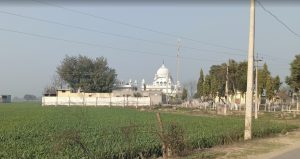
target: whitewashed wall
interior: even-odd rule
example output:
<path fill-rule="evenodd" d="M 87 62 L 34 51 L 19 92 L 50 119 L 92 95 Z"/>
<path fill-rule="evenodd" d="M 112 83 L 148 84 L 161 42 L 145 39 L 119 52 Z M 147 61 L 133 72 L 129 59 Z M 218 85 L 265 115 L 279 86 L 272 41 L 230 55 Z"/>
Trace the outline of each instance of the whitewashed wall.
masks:
<path fill-rule="evenodd" d="M 72 106 L 76 105 L 81 106 L 150 106 L 151 102 L 150 97 L 113 97 L 109 98 L 91 97 L 43 97 L 42 100 L 42 105 L 45 106 L 49 106 L 53 105 L 53 106 L 57 105 Z"/>

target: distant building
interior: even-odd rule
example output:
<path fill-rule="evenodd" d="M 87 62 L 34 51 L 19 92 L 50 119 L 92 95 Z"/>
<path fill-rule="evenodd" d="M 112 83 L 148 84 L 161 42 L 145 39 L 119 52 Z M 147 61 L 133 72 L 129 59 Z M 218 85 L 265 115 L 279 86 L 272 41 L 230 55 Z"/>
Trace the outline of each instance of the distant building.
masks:
<path fill-rule="evenodd" d="M 176 95 L 181 93 L 181 89 L 180 82 L 178 81 L 175 83 L 170 73 L 168 68 L 166 68 L 164 64 L 157 70 L 157 71 L 154 77 L 154 80 L 152 84 L 145 84 L 145 80 L 142 80 L 141 90 L 144 91 L 159 91 L 166 95 L 175 97 Z"/>
<path fill-rule="evenodd" d="M 138 86 L 137 81 L 136 79 L 133 83 L 131 79 L 130 79 L 128 83 L 123 83 L 125 82 L 121 81 L 117 83 L 116 84 L 113 90 L 112 89 L 112 94 L 117 97 L 122 96 L 136 96 L 138 90 Z"/>
<path fill-rule="evenodd" d="M 172 77 L 168 69 L 163 63 L 162 65 L 157 71 L 154 77 L 154 80 L 152 84 L 146 84 L 144 79 L 141 83 L 141 88 L 136 79 L 134 82 L 130 79 L 128 83 L 122 81 L 118 81 L 114 86 L 114 88 L 111 93 L 94 93 L 84 92 L 79 89 L 76 93 L 70 89 L 59 89 L 55 91 L 50 91 L 44 94 L 43 101 L 43 105 L 110 105 L 129 106 L 127 105 L 136 106 L 148 106 L 166 104 L 169 100 L 169 96 L 175 97 L 176 95 L 181 93 L 181 87 L 179 81 L 174 82 Z"/>
<path fill-rule="evenodd" d="M 11 95 L 1 95 L 0 98 L 0 103 L 11 103 Z"/>

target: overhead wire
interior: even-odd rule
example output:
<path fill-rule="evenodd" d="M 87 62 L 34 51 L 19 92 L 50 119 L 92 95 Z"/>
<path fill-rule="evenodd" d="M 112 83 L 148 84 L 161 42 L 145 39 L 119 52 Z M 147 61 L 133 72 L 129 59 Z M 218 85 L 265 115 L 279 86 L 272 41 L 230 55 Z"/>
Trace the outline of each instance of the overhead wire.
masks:
<path fill-rule="evenodd" d="M 103 34 L 120 38 L 124 38 L 133 40 L 146 42 L 149 43 L 161 45 L 166 46 L 176 47 L 178 45 L 169 43 L 163 42 L 159 42 L 146 39 L 129 36 L 115 33 L 106 32 L 79 26 L 68 24 L 62 23 L 55 21 L 39 18 L 34 17 L 30 16 L 27 16 L 10 12 L 6 11 L 0 10 L 0 13 L 27 19 L 41 22 L 53 24 L 76 29 L 85 31 L 99 33 L 99 34 Z M 224 54 L 240 56 L 246 56 L 246 53 L 245 55 L 241 54 L 225 52 L 223 51 L 219 51 L 207 49 L 202 49 L 193 47 L 185 46 L 181 46 L 184 48 L 192 50 L 209 52 L 214 53 L 220 54 Z"/>
<path fill-rule="evenodd" d="M 228 54 L 240 56 L 247 56 L 247 52 L 249 51 L 242 49 L 238 48 L 234 48 L 218 44 L 211 43 L 203 41 L 197 40 L 180 35 L 173 34 L 160 31 L 149 28 L 136 25 L 115 20 L 105 17 L 89 13 L 74 9 L 69 8 L 56 4 L 43 0 L 30 0 L 41 4 L 42 4 L 58 8 L 71 12 L 83 15 L 88 16 L 93 18 L 102 20 L 117 24 L 129 27 L 134 28 L 141 30 L 152 32 L 157 34 L 166 35 L 164 36 L 179 38 L 191 41 L 198 43 L 204 44 L 210 46 L 218 47 L 241 52 L 245 53 L 245 55 L 238 54 L 234 53 L 226 53 Z M 184 47 L 186 48 L 195 50 L 199 50 L 198 48 L 188 47 Z M 216 51 L 211 50 L 207 50 L 201 49 L 201 51 L 214 52 Z M 282 60 L 282 58 L 273 57 L 273 59 L 280 60 Z M 267 56 L 269 57 L 273 55 L 268 55 L 262 53 L 262 54 Z M 220 52 L 223 53 L 225 52 Z"/>
<path fill-rule="evenodd" d="M 0 27 L 0 31 L 10 32 L 14 33 L 23 34 L 23 35 L 36 37 L 53 40 L 63 41 L 68 43 L 72 43 L 82 45 L 86 45 L 95 47 L 99 47 L 104 48 L 117 50 L 125 52 L 140 54 L 153 55 L 158 56 L 162 56 L 167 57 L 176 58 L 176 56 L 161 54 L 156 53 L 147 51 L 142 51 L 130 49 L 113 47 L 111 46 L 99 44 L 97 44 L 81 41 L 72 40 L 60 38 L 52 36 L 43 35 L 34 33 L 30 33 L 21 31 L 14 30 Z M 216 62 L 220 62 L 220 61 L 208 59 L 201 59 L 193 57 L 181 56 L 181 59 L 193 60 L 200 61 L 207 61 Z"/>
<path fill-rule="evenodd" d="M 291 33 L 295 36 L 298 37 L 300 37 L 300 34 L 299 34 L 296 32 L 284 22 L 277 16 L 269 10 L 258 0 L 256 0 L 256 2 L 262 9 L 264 11 L 270 15 L 271 16 L 286 29 L 287 29 L 287 31 Z M 276 60 L 289 60 L 289 59 L 282 57 L 275 57 L 277 56 L 269 55 L 264 53 L 261 55 L 263 55 L 269 58 Z"/>
<path fill-rule="evenodd" d="M 221 47 L 233 50 L 241 51 L 246 52 L 245 50 L 227 47 L 222 45 L 214 44 L 196 40 L 178 35 L 176 35 L 155 30 L 144 27 L 139 26 L 110 19 L 105 17 L 99 16 L 81 11 L 68 8 L 55 4 L 39 0 L 30 0 L 55 7 L 61 8 L 62 9 L 92 17 L 99 19 L 105 20 L 110 22 L 128 26 L 133 27 L 144 30 L 154 32 L 156 33 L 165 35 L 184 39 L 196 42 L 200 42 L 206 44 L 212 44 L 211 46 Z M 26 16 L 18 14 L 5 11 L 0 11 L 2 13 L 16 16 L 29 19 L 43 22 L 50 23 L 67 27 L 71 27 L 77 29 L 93 32 L 95 32 L 108 35 L 113 36 L 135 40 L 146 42 L 156 44 L 168 46 L 177 46 L 175 45 L 170 43 L 160 42 L 129 36 L 120 34 L 105 32 L 94 29 L 87 28 L 79 26 L 72 25 L 44 19 Z M 183 46 L 183 48 L 200 51 L 213 52 L 213 53 L 224 54 L 240 56 L 246 56 L 246 54 L 244 55 L 235 53 L 231 53 L 206 49 L 194 48 L 196 47 Z M 257 3 L 261 4 L 259 1 Z M 264 54 L 264 55 L 269 56 L 269 55 Z M 66 40 L 69 41 L 70 43 L 70 40 Z M 278 59 L 280 58 L 275 58 Z"/>
<path fill-rule="evenodd" d="M 300 36 L 300 34 L 299 34 L 290 27 L 277 16 L 269 10 L 265 8 L 263 4 L 258 0 L 256 0 L 257 4 L 259 4 L 262 9 L 267 13 L 270 15 L 285 28 L 291 33 L 295 36 L 299 38 Z"/>
<path fill-rule="evenodd" d="M 199 43 L 210 46 L 228 49 L 231 50 L 243 52 L 247 52 L 247 51 L 243 49 L 230 47 L 218 44 L 197 40 L 185 36 L 169 33 L 165 32 L 156 30 L 149 28 L 136 25 L 115 20 L 105 17 L 81 11 L 74 9 L 69 8 L 59 5 L 52 3 L 47 2 L 43 0 L 30 0 L 32 1 L 40 3 L 46 5 L 59 8 L 71 12 L 87 16 L 102 20 L 117 24 L 129 27 L 134 28 L 141 30 L 152 32 L 157 34 L 166 35 L 164 36 L 179 38 Z"/>

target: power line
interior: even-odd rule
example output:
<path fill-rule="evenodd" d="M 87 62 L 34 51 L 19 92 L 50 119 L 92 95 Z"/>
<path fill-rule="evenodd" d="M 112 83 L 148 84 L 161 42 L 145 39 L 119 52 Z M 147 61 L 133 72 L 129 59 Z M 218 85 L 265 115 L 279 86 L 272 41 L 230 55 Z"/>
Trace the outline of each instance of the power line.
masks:
<path fill-rule="evenodd" d="M 59 25 L 66 27 L 69 27 L 77 29 L 86 31 L 99 33 L 117 37 L 129 39 L 146 42 L 156 44 L 167 46 L 176 46 L 176 45 L 169 43 L 159 42 L 135 37 L 124 35 L 113 33 L 105 32 L 93 29 L 86 28 L 84 27 L 76 26 L 68 24 L 60 23 L 61 22 L 52 21 L 44 19 L 27 16 L 22 15 L 5 11 L 1 11 L 0 9 L 0 13 L 5 14 L 11 15 L 19 17 L 33 20 L 43 22 Z M 183 46 L 183 48 L 189 49 L 192 50 L 203 51 L 215 53 L 222 54 L 234 55 L 239 56 L 247 56 L 242 54 L 223 52 L 225 51 L 219 51 L 207 49 L 203 49 L 192 47 L 187 46 Z"/>
<path fill-rule="evenodd" d="M 279 18 L 269 10 L 264 7 L 260 1 L 256 0 L 256 2 L 260 5 L 262 9 L 274 18 L 276 18 L 274 19 L 286 28 L 286 29 L 294 35 L 299 38 L 300 36 L 300 34 L 299 34 L 292 29 L 290 28 L 292 27 L 290 27 Z"/>
<path fill-rule="evenodd" d="M 240 49 L 238 48 L 234 48 L 218 44 L 216 44 L 208 42 L 192 39 L 181 35 L 179 35 L 168 33 L 161 31 L 156 30 L 149 28 L 144 27 L 132 24 L 119 21 L 108 18 L 101 16 L 96 15 L 85 12 L 80 11 L 78 10 L 67 8 L 66 7 L 51 3 L 39 0 L 30 0 L 33 1 L 47 5 L 69 11 L 75 13 L 87 16 L 106 21 L 117 24 L 129 27 L 134 28 L 141 30 L 152 32 L 158 34 L 164 35 L 169 37 L 173 37 L 187 40 L 206 45 L 222 48 L 238 51 L 243 52 L 247 52 L 247 50 Z"/>
<path fill-rule="evenodd" d="M 144 54 L 149 55 L 162 56 L 167 57 L 176 58 L 176 56 L 167 55 L 155 53 L 147 51 L 132 50 L 132 49 L 119 48 L 106 45 L 96 44 L 80 41 L 78 41 L 66 39 L 50 36 L 33 33 L 31 33 L 20 31 L 3 28 L 0 27 L 1 32 L 2 31 L 21 34 L 28 36 L 36 37 L 41 38 L 53 40 L 63 41 L 68 43 L 72 43 L 81 45 L 85 45 L 89 46 L 105 48 L 117 50 L 131 53 Z M 200 61 L 206 61 L 217 62 L 221 62 L 219 61 L 207 59 L 201 59 L 193 57 L 181 56 L 181 59 L 193 60 Z"/>
<path fill-rule="evenodd" d="M 154 44 L 159 44 L 159 45 L 175 47 L 176 45 L 170 43 L 160 42 L 144 39 L 130 36 L 119 34 L 107 32 L 100 31 L 95 29 L 92 29 L 84 27 L 73 25 L 62 23 L 55 21 L 28 16 L 23 15 L 1 10 L 0 9 L 0 13 L 14 16 L 22 18 L 36 21 L 53 24 L 62 26 L 76 29 L 86 31 L 98 33 L 116 37 L 123 38 L 140 41 L 146 42 Z M 225 52 L 223 51 L 219 51 L 207 49 L 203 49 L 192 47 L 187 46 L 183 46 L 183 48 L 192 50 L 209 52 L 214 53 L 225 55 L 224 54 L 239 56 L 245 57 L 246 55 L 234 53 Z M 282 59 L 280 58 L 274 57 L 273 59 Z M 271 55 L 262 54 L 270 57 Z M 198 53 L 194 53 L 192 54 L 197 54 L 198 56 Z M 31 1 L 35 1 L 37 0 L 33 0 Z"/>
<path fill-rule="evenodd" d="M 100 31 L 95 29 L 92 29 L 84 27 L 73 25 L 62 23 L 55 21 L 44 19 L 28 16 L 23 15 L 10 12 L 1 10 L 0 11 L 1 14 L 5 14 L 22 18 L 36 21 L 53 24 L 56 25 L 60 25 L 60 26 L 72 28 L 85 31 L 99 33 L 99 34 L 103 34 L 120 38 L 124 38 L 133 40 L 146 42 L 148 43 L 157 44 L 165 46 L 169 46 L 173 47 L 177 45 L 175 45 L 170 43 L 160 42 L 150 40 L 139 38 L 134 37 L 125 35 L 107 32 Z M 247 56 L 245 55 L 234 53 L 229 53 L 222 51 L 217 51 L 213 50 L 196 48 L 194 47 L 185 46 L 182 48 L 184 48 L 192 50 L 210 52 L 220 54 L 224 54 L 240 56 Z"/>
<path fill-rule="evenodd" d="M 228 49 L 245 53 L 249 52 L 248 51 L 243 49 L 228 47 L 223 45 L 215 44 L 207 42 L 197 40 L 186 37 L 185 36 L 177 35 L 156 30 L 140 26 L 132 24 L 126 23 L 108 18 L 101 16 L 96 15 L 88 13 L 73 9 L 69 8 L 59 5 L 47 2 L 43 0 L 30 0 L 33 1 L 46 5 L 59 8 L 65 10 L 75 13 L 91 17 L 93 18 L 102 20 L 117 24 L 122 25 L 129 27 L 135 28 L 141 30 L 147 31 L 167 36 L 172 37 L 183 39 L 207 45 L 216 47 Z M 244 55 L 235 53 L 231 53 L 223 52 L 212 50 L 195 48 L 193 47 L 183 46 L 183 48 L 185 48 L 195 50 L 210 52 L 222 54 L 227 54 L 239 56 L 247 56 L 247 54 Z M 274 59 L 280 60 L 283 58 L 278 58 L 273 56 L 273 60 Z M 164 44 L 171 45 L 175 46 L 177 45 L 166 43 Z M 272 57 L 271 55 L 261 54 L 270 57 Z"/>

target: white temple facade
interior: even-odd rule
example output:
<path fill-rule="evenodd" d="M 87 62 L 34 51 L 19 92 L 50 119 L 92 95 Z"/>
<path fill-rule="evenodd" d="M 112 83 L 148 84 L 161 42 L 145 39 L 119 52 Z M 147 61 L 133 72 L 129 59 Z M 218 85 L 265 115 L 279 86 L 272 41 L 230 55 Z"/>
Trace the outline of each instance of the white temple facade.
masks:
<path fill-rule="evenodd" d="M 178 81 L 175 83 L 170 73 L 168 67 L 167 69 L 163 63 L 162 65 L 157 71 L 154 77 L 154 80 L 152 84 L 146 84 L 144 79 L 143 78 L 141 85 L 142 83 L 141 90 L 144 91 L 160 91 L 165 94 L 170 96 L 174 96 L 175 98 L 176 94 L 177 94 L 181 93 L 181 89 L 179 81 Z"/>

